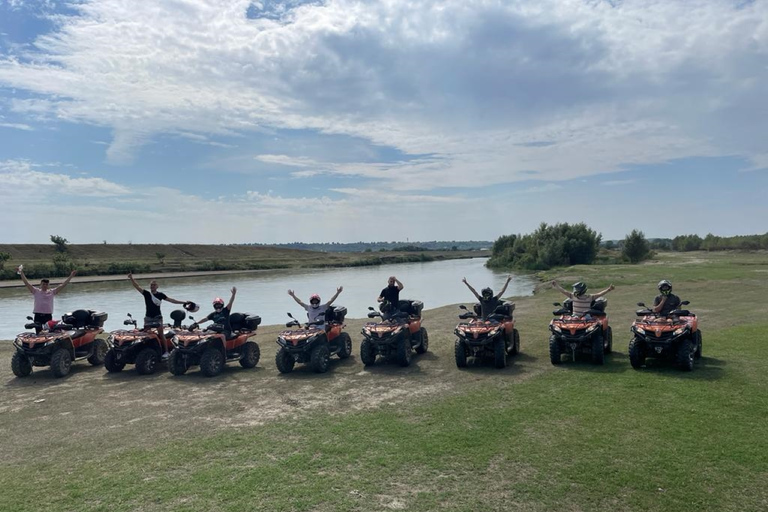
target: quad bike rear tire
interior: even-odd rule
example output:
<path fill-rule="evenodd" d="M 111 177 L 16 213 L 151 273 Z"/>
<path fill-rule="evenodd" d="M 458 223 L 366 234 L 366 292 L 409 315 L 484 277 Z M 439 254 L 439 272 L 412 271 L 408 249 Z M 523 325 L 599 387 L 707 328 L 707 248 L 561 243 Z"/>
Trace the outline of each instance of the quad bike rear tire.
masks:
<path fill-rule="evenodd" d="M 116 355 L 116 351 L 113 349 L 109 349 L 105 356 L 104 365 L 108 372 L 112 373 L 116 373 L 121 371 L 125 368 L 125 363 L 117 361 Z"/>
<path fill-rule="evenodd" d="M 702 336 L 700 330 L 697 330 L 694 334 L 695 338 L 694 339 L 696 343 L 695 356 L 694 356 L 696 360 L 699 360 L 702 356 Z"/>
<path fill-rule="evenodd" d="M 422 327 L 419 332 L 420 343 L 416 348 L 417 354 L 423 354 L 427 352 L 429 343 L 427 330 Z"/>
<path fill-rule="evenodd" d="M 24 354 L 16 350 L 13 355 L 11 361 L 11 365 L 13 373 L 18 377 L 25 377 L 31 374 L 32 370 L 32 366 L 31 362 L 28 357 Z"/>
<path fill-rule="evenodd" d="M 296 362 L 294 358 L 287 349 L 281 347 L 278 351 L 276 355 L 275 360 L 276 366 L 280 373 L 286 374 L 291 372 L 294 367 Z"/>
<path fill-rule="evenodd" d="M 171 351 L 168 363 L 169 372 L 176 376 L 185 374 L 188 369 L 187 363 L 185 358 L 181 352 L 177 350 Z"/>
<path fill-rule="evenodd" d="M 310 356 L 310 361 L 312 369 L 317 373 L 324 373 L 328 371 L 329 367 L 330 350 L 325 343 L 318 343 L 312 350 Z"/>
<path fill-rule="evenodd" d="M 96 366 L 100 366 L 104 364 L 106 355 L 109 348 L 105 340 L 97 338 L 93 340 L 92 352 L 87 360 L 91 365 Z"/>
<path fill-rule="evenodd" d="M 504 337 L 502 336 L 498 336 L 494 343 L 494 364 L 497 369 L 505 368 L 507 365 L 507 349 Z"/>
<path fill-rule="evenodd" d="M 143 348 L 136 357 L 135 364 L 137 373 L 144 375 L 149 375 L 156 372 L 159 360 L 159 355 L 157 351 L 151 348 Z"/>
<path fill-rule="evenodd" d="M 513 329 L 512 336 L 512 341 L 511 348 L 509 352 L 509 356 L 515 356 L 519 354 L 520 350 L 520 337 L 518 329 Z"/>
<path fill-rule="evenodd" d="M 684 371 L 692 371 L 693 369 L 695 357 L 695 349 L 694 344 L 690 338 L 689 338 L 682 341 L 678 346 L 676 356 L 676 362 L 680 369 Z"/>
<path fill-rule="evenodd" d="M 605 331 L 604 338 L 604 354 L 612 354 L 612 329 L 609 325 Z"/>
<path fill-rule="evenodd" d="M 68 349 L 60 348 L 55 350 L 51 357 L 51 369 L 54 376 L 60 378 L 69 374 L 72 362 L 72 358 Z"/>
<path fill-rule="evenodd" d="M 411 342 L 410 337 L 404 334 L 400 338 L 397 345 L 397 350 L 396 354 L 398 363 L 401 367 L 406 367 L 410 365 L 412 357 L 412 346 Z"/>
<path fill-rule="evenodd" d="M 464 344 L 461 340 L 457 338 L 455 342 L 454 353 L 455 357 L 455 361 L 458 368 L 463 368 L 467 367 L 467 352 L 466 348 Z"/>
<path fill-rule="evenodd" d="M 592 363 L 596 365 L 603 365 L 605 361 L 604 341 L 604 337 L 602 332 L 598 329 L 592 336 L 592 353 L 591 355 Z"/>
<path fill-rule="evenodd" d="M 562 361 L 561 356 L 561 349 L 557 338 L 553 335 L 551 335 L 549 341 L 549 349 L 550 361 L 552 365 L 560 365 Z"/>
<path fill-rule="evenodd" d="M 360 352 L 360 357 L 362 362 L 366 367 L 374 365 L 376 360 L 376 350 L 374 345 L 371 341 L 366 339 L 361 343 Z"/>
<path fill-rule="evenodd" d="M 346 359 L 350 357 L 352 353 L 352 342 L 351 338 L 347 332 L 341 332 L 338 337 L 338 341 L 340 345 L 338 356 L 341 359 Z"/>
<path fill-rule="evenodd" d="M 258 363 L 260 359 L 260 348 L 257 342 L 249 341 L 244 344 L 243 349 L 243 353 L 239 361 L 240 365 L 244 368 L 254 368 Z"/>
<path fill-rule="evenodd" d="M 631 366 L 635 369 L 639 369 L 645 364 L 646 356 L 642 341 L 634 336 L 630 341 L 628 350 L 630 362 Z"/>
<path fill-rule="evenodd" d="M 200 368 L 203 374 L 208 377 L 213 377 L 221 373 L 225 363 L 224 356 L 221 351 L 215 348 L 208 348 L 203 353 L 200 360 Z"/>

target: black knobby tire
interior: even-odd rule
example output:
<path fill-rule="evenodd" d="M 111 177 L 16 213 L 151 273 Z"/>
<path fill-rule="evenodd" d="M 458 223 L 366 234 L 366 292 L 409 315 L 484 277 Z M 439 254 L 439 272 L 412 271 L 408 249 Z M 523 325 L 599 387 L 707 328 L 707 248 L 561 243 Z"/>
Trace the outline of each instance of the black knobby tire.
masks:
<path fill-rule="evenodd" d="M 645 363 L 646 356 L 644 347 L 643 343 L 639 338 L 633 337 L 630 342 L 628 350 L 630 362 L 631 366 L 635 369 L 640 369 Z"/>
<path fill-rule="evenodd" d="M 400 338 L 397 345 L 397 352 L 396 352 L 398 364 L 402 367 L 406 367 L 410 365 L 412 356 L 412 346 L 410 338 L 407 335 L 403 334 Z"/>
<path fill-rule="evenodd" d="M 350 357 L 352 353 L 352 342 L 351 338 L 348 333 L 342 332 L 338 337 L 338 342 L 340 345 L 338 356 L 341 359 L 346 359 Z"/>
<path fill-rule="evenodd" d="M 243 349 L 243 353 L 239 361 L 240 365 L 244 368 L 254 368 L 258 363 L 260 359 L 260 348 L 257 342 L 249 341 L 244 344 Z"/>
<path fill-rule="evenodd" d="M 25 377 L 29 375 L 32 371 L 32 366 L 31 362 L 28 357 L 24 354 L 18 351 L 13 354 L 11 361 L 11 365 L 13 373 L 18 377 Z"/>
<path fill-rule="evenodd" d="M 276 366 L 280 373 L 286 374 L 292 371 L 296 362 L 294 358 L 287 349 L 281 347 L 278 351 L 276 355 L 275 360 Z"/>
<path fill-rule="evenodd" d="M 168 368 L 170 373 L 174 375 L 182 375 L 186 372 L 188 368 L 187 364 L 186 359 L 182 353 L 178 350 L 175 349 L 171 351 L 170 356 L 168 362 Z"/>
<path fill-rule="evenodd" d="M 316 373 L 323 373 L 328 372 L 329 364 L 330 351 L 326 343 L 317 343 L 311 352 L 310 357 L 311 366 Z"/>
<path fill-rule="evenodd" d="M 507 349 L 505 340 L 503 336 L 498 336 L 494 343 L 494 361 L 495 367 L 500 369 L 506 367 L 507 363 Z"/>
<path fill-rule="evenodd" d="M 60 348 L 56 349 L 51 357 L 51 369 L 54 376 L 58 378 L 66 376 L 70 371 L 72 362 L 72 358 L 68 349 Z"/>
<path fill-rule="evenodd" d="M 365 339 L 361 344 L 360 351 L 360 356 L 362 363 L 366 366 L 371 366 L 375 364 L 376 358 L 376 349 L 373 343 L 369 340 Z"/>
<path fill-rule="evenodd" d="M 109 349 L 105 356 L 104 365 L 108 372 L 112 373 L 116 373 L 121 371 L 125 368 L 125 363 L 117 361 L 117 352 L 113 349 Z"/>
<path fill-rule="evenodd" d="M 551 335 L 549 341 L 549 352 L 551 364 L 556 365 L 560 365 L 562 361 L 561 356 L 561 348 L 558 339 L 553 335 Z"/>
<path fill-rule="evenodd" d="M 609 325 L 606 330 L 605 332 L 604 345 L 604 353 L 609 355 L 612 351 L 612 329 Z"/>
<path fill-rule="evenodd" d="M 454 353 L 455 357 L 455 361 L 458 368 L 463 368 L 467 367 L 467 352 L 466 348 L 464 344 L 461 340 L 457 338 L 455 342 Z"/>
<path fill-rule="evenodd" d="M 598 365 L 603 365 L 605 361 L 604 341 L 604 337 L 602 332 L 598 330 L 592 336 L 591 343 L 592 341 L 592 363 Z"/>
<path fill-rule="evenodd" d="M 512 346 L 509 355 L 513 356 L 519 354 L 520 350 L 520 338 L 518 329 L 514 329 L 512 334 L 513 338 Z"/>
<path fill-rule="evenodd" d="M 104 364 L 107 352 L 108 352 L 109 348 L 105 340 L 99 338 L 95 338 L 92 343 L 92 351 L 90 355 L 87 360 L 91 365 L 96 366 L 100 366 Z"/>
<path fill-rule="evenodd" d="M 209 348 L 203 352 L 200 361 L 200 368 L 203 374 L 208 377 L 213 377 L 221 373 L 223 369 L 225 361 L 222 352 L 215 348 Z"/>
<path fill-rule="evenodd" d="M 429 343 L 427 330 L 422 327 L 419 332 L 420 342 L 415 351 L 419 354 L 423 354 L 427 352 Z"/>
<path fill-rule="evenodd" d="M 159 361 L 159 355 L 157 351 L 151 348 L 145 348 L 140 351 L 135 360 L 135 365 L 137 373 L 144 375 L 149 375 L 156 372 Z"/>
<path fill-rule="evenodd" d="M 694 334 L 694 340 L 696 344 L 696 346 L 694 358 L 698 361 L 702 356 L 702 336 L 700 330 L 697 330 Z"/>
<path fill-rule="evenodd" d="M 686 371 L 691 371 L 693 370 L 695 355 L 695 349 L 693 341 L 689 338 L 687 338 L 679 343 L 677 348 L 676 361 L 681 370 Z"/>

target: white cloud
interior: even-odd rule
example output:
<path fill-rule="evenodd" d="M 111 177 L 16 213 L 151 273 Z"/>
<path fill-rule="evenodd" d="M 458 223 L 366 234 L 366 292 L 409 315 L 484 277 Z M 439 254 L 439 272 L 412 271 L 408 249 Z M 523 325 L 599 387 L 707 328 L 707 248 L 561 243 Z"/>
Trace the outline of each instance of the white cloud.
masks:
<path fill-rule="evenodd" d="M 103 0 L 73 4 L 80 16 L 54 18 L 58 30 L 37 40 L 34 49 L 0 59 L 0 83 L 43 96 L 11 102 L 13 111 L 38 119 L 60 119 L 109 127 L 115 132 L 107 154 L 112 163 L 129 162 L 157 133 L 181 133 L 214 141 L 216 136 L 277 128 L 350 135 L 415 156 L 395 163 L 331 163 L 319 167 L 297 147 L 294 155 L 258 155 L 261 162 L 386 180 L 382 186 L 405 191 L 495 184 L 528 179 L 532 170 L 540 180 L 560 180 L 618 170 L 629 164 L 650 164 L 688 156 L 739 155 L 758 164 L 764 152 L 764 85 L 768 79 L 768 3 L 705 0 L 612 2 L 574 0 L 530 2 L 444 0 L 426 2 L 331 0 L 321 3 L 256 4 L 248 0 L 197 0 L 193 2 L 134 2 Z M 246 18 L 250 5 L 261 18 Z"/>
<path fill-rule="evenodd" d="M 125 195 L 130 192 L 127 188 L 101 178 L 91 177 L 73 177 L 67 174 L 44 172 L 37 171 L 29 161 L 0 161 L 0 188 L 5 199 L 12 198 L 20 198 L 25 201 L 33 201 L 58 196 L 89 197 L 111 197 Z"/>

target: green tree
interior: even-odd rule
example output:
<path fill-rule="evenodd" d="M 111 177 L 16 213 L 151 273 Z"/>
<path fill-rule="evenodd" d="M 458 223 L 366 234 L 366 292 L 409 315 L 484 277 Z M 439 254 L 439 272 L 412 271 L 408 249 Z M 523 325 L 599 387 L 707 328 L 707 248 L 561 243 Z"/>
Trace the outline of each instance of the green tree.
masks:
<path fill-rule="evenodd" d="M 622 253 L 624 257 L 632 263 L 638 263 L 649 258 L 651 255 L 650 245 L 643 232 L 635 229 L 624 239 Z"/>
<path fill-rule="evenodd" d="M 156 252 L 156 256 L 158 260 L 161 265 L 164 265 L 164 259 L 166 256 L 166 254 L 162 252 Z"/>
<path fill-rule="evenodd" d="M 5 262 L 9 260 L 11 256 L 9 253 L 4 252 L 0 252 L 0 270 L 2 270 L 4 266 Z"/>
<path fill-rule="evenodd" d="M 50 239 L 52 243 L 56 246 L 56 250 L 61 253 L 67 252 L 69 243 L 67 239 L 58 235 L 50 235 Z"/>

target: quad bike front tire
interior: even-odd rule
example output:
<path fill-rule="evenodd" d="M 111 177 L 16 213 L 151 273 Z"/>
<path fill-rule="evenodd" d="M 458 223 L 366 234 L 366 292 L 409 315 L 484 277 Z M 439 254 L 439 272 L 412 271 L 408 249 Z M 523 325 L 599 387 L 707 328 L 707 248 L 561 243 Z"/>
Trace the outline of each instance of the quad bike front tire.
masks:
<path fill-rule="evenodd" d="M 137 373 L 141 375 L 149 375 L 155 373 L 159 362 L 159 356 L 157 351 L 151 348 L 143 348 L 136 357 L 135 364 Z"/>
<path fill-rule="evenodd" d="M 112 373 L 116 373 L 121 371 L 125 368 L 125 363 L 117 361 L 117 355 L 115 349 L 111 349 L 106 353 L 104 361 L 104 365 L 108 372 Z"/>
<path fill-rule="evenodd" d="M 72 362 L 72 358 L 68 349 L 60 348 L 55 350 L 51 357 L 51 369 L 54 376 L 60 378 L 69 374 Z"/>
<path fill-rule="evenodd" d="M 225 363 L 223 354 L 220 350 L 213 348 L 209 348 L 203 352 L 200 361 L 200 368 L 203 374 L 208 377 L 213 377 L 221 373 Z"/>
<path fill-rule="evenodd" d="M 461 340 L 457 338 L 455 342 L 454 353 L 455 357 L 455 361 L 458 368 L 463 368 L 467 367 L 467 352 L 466 348 L 464 344 Z"/>
<path fill-rule="evenodd" d="M 609 325 L 605 331 L 604 338 L 604 352 L 606 355 L 612 353 L 612 329 Z"/>
<path fill-rule="evenodd" d="M 168 362 L 168 368 L 170 373 L 177 376 L 185 374 L 188 369 L 185 357 L 183 355 L 179 350 L 172 350 Z"/>
<path fill-rule="evenodd" d="M 11 364 L 12 370 L 15 376 L 20 377 L 25 377 L 31 374 L 32 370 L 32 366 L 31 362 L 28 357 L 24 354 L 16 350 L 13 355 L 11 360 Z"/>
<path fill-rule="evenodd" d="M 412 357 L 412 346 L 410 338 L 406 335 L 402 335 L 399 340 L 397 346 L 396 353 L 398 364 L 402 367 L 406 367 L 410 365 Z"/>
<path fill-rule="evenodd" d="M 422 327 L 419 332 L 420 343 L 416 348 L 417 354 L 423 354 L 427 352 L 429 343 L 428 334 L 426 329 Z"/>
<path fill-rule="evenodd" d="M 684 371 L 692 371 L 693 369 L 695 357 L 695 348 L 694 344 L 690 338 L 689 338 L 682 341 L 678 346 L 676 356 L 676 362 L 680 369 Z"/>
<path fill-rule="evenodd" d="M 106 355 L 109 349 L 106 341 L 100 338 L 97 338 L 93 340 L 92 352 L 87 359 L 90 364 L 94 366 L 100 366 L 104 364 Z"/>
<path fill-rule="evenodd" d="M 374 345 L 371 341 L 366 339 L 361 343 L 360 352 L 360 357 L 362 362 L 366 367 L 374 365 L 376 360 L 376 350 Z"/>
<path fill-rule="evenodd" d="M 640 369 L 645 363 L 646 357 L 645 352 L 642 341 L 636 337 L 633 337 L 630 342 L 628 350 L 630 362 L 631 366 L 635 369 Z"/>
<path fill-rule="evenodd" d="M 276 366 L 280 373 L 285 374 L 290 373 L 293 369 L 295 365 L 295 361 L 294 357 L 290 354 L 288 350 L 282 347 L 278 351 L 276 355 L 275 360 Z"/>
<path fill-rule="evenodd" d="M 328 371 L 329 367 L 330 350 L 325 343 L 318 343 L 312 350 L 310 356 L 310 363 L 313 370 L 317 373 L 324 373 Z"/>
<path fill-rule="evenodd" d="M 602 332 L 598 329 L 592 336 L 592 350 L 591 359 L 593 364 L 598 365 L 603 365 L 605 361 L 604 341 L 604 337 Z"/>
<path fill-rule="evenodd" d="M 243 349 L 243 353 L 238 363 L 244 368 L 254 368 L 258 363 L 260 359 L 260 348 L 257 342 L 249 341 L 244 344 Z"/>
<path fill-rule="evenodd" d="M 702 336 L 700 330 L 697 330 L 694 334 L 694 339 L 696 344 L 695 355 L 695 359 L 698 360 L 702 357 Z"/>
<path fill-rule="evenodd" d="M 495 367 L 499 369 L 507 367 L 507 349 L 505 340 L 503 336 L 498 336 L 494 343 L 494 361 Z"/>
<path fill-rule="evenodd" d="M 557 339 L 554 335 L 551 335 L 549 341 L 549 349 L 550 361 L 552 365 L 560 365 L 562 361 L 561 356 L 561 350 L 560 345 Z"/>
<path fill-rule="evenodd" d="M 352 353 L 352 342 L 351 338 L 347 332 L 341 332 L 338 337 L 338 341 L 340 345 L 338 356 L 341 359 L 346 359 L 350 357 Z"/>

